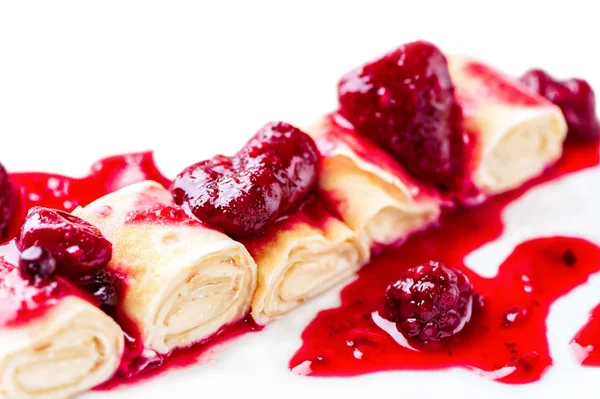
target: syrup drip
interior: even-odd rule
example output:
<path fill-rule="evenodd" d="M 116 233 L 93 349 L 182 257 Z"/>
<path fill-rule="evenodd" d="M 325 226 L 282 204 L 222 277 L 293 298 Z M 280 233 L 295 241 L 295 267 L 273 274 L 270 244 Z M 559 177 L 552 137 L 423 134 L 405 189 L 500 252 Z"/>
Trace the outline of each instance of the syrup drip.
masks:
<path fill-rule="evenodd" d="M 320 312 L 302 334 L 303 344 L 290 361 L 290 369 L 300 374 L 316 376 L 350 376 L 386 370 L 418 370 L 463 367 L 504 383 L 526 383 L 536 381 L 552 363 L 547 344 L 545 321 L 549 307 L 555 300 L 586 281 L 591 274 L 600 271 L 600 248 L 580 238 L 551 237 L 532 240 L 519 245 L 501 266 L 497 276 L 491 279 L 483 278 L 466 267 L 464 260 L 468 254 L 501 236 L 504 228 L 501 216 L 503 209 L 533 186 L 599 163 L 597 143 L 587 144 L 567 144 L 562 160 L 543 176 L 512 192 L 490 198 L 483 204 L 473 208 L 461 208 L 445 213 L 436 227 L 414 235 L 399 247 L 385 250 L 359 272 L 359 278 L 342 290 L 340 307 Z M 482 298 L 482 303 L 475 303 L 472 318 L 463 331 L 436 344 L 422 344 L 410 349 L 397 343 L 387 331 L 397 333 L 394 325 L 378 317 L 387 285 L 395 280 L 407 269 L 430 260 L 437 260 L 461 270 L 467 275 Z"/>

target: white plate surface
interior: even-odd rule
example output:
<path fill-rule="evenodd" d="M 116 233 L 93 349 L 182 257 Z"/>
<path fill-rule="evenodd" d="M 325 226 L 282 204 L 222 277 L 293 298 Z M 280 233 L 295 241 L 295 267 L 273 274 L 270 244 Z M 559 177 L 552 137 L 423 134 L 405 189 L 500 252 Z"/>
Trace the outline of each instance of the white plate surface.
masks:
<path fill-rule="evenodd" d="M 593 1 L 546 2 L 414 1 L 323 2 L 306 0 L 301 2 L 240 1 L 236 2 L 75 1 L 3 2 L 0 6 L 0 159 L 11 171 L 40 170 L 82 175 L 92 160 L 115 153 L 154 149 L 159 166 L 171 177 L 188 164 L 219 152 L 232 153 L 265 121 L 279 119 L 304 126 L 335 106 L 335 84 L 343 72 L 403 42 L 423 38 L 434 42 L 448 52 L 470 53 L 516 75 L 532 66 L 542 66 L 558 76 L 583 75 L 600 90 L 600 62 L 597 53 L 597 15 Z M 286 369 L 287 361 L 300 344 L 300 333 L 319 310 L 339 303 L 339 288 L 268 326 L 262 333 L 247 335 L 211 354 L 205 364 L 172 372 L 138 386 L 121 391 L 88 393 L 82 398 L 135 399 L 218 397 L 365 397 L 379 395 L 408 398 L 553 397 L 598 397 L 600 369 L 578 367 L 569 352 L 568 341 L 585 321 L 589 310 L 600 301 L 600 274 L 553 305 L 547 323 L 554 364 L 539 383 L 512 387 L 488 381 L 465 370 L 381 373 L 346 379 L 323 379 L 294 376 Z M 580 173 L 534 190 L 505 210 L 506 232 L 501 238 L 471 254 L 467 263 L 482 274 L 491 275 L 516 244 L 529 238 L 553 234 L 578 235 L 600 243 L 600 168 Z"/>

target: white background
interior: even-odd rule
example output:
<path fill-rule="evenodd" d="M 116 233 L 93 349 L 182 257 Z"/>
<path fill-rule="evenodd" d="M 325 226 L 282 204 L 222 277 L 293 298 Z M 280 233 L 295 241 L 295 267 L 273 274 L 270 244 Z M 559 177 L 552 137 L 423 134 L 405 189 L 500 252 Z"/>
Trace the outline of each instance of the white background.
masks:
<path fill-rule="evenodd" d="M 447 51 L 473 54 L 515 75 L 532 66 L 542 66 L 558 76 L 582 75 L 600 89 L 599 32 L 595 1 L 448 1 L 334 2 L 304 0 L 297 2 L 109 1 L 93 2 L 81 1 L 1 2 L 0 12 L 0 159 L 10 171 L 41 170 L 82 175 L 97 157 L 126 151 L 155 150 L 159 166 L 171 177 L 188 164 L 219 152 L 232 153 L 265 121 L 279 119 L 303 126 L 335 107 L 335 84 L 343 72 L 403 42 L 423 38 L 434 42 Z M 598 396 L 600 369 L 579 368 L 569 355 L 568 342 L 595 303 L 600 302 L 600 275 L 553 306 L 548 321 L 554 365 L 539 383 L 522 386 L 507 386 L 485 380 L 464 370 L 413 373 L 407 372 L 377 374 L 351 379 L 319 379 L 294 376 L 286 370 L 287 361 L 298 346 L 300 333 L 319 308 L 335 305 L 338 297 L 334 291 L 257 334 L 246 336 L 212 355 L 210 362 L 194 368 L 178 371 L 126 391 L 88 394 L 84 398 L 187 398 L 229 394 L 253 397 L 362 397 L 380 395 L 399 397 L 524 397 Z M 600 243 L 598 169 L 534 190 L 507 211 L 508 234 L 469 257 L 469 264 L 489 276 L 518 242 L 530 237 L 555 233 L 582 235 Z"/>

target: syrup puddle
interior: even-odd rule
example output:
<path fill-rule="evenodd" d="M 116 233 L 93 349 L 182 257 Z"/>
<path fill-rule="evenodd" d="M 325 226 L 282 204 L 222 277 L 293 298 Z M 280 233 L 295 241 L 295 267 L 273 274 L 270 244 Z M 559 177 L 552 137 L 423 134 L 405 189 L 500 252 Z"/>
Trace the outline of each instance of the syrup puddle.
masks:
<path fill-rule="evenodd" d="M 438 226 L 409 238 L 401 247 L 386 250 L 361 271 L 357 280 L 342 290 L 340 307 L 322 311 L 302 333 L 303 344 L 290 361 L 289 366 L 294 371 L 302 364 L 302 374 L 313 376 L 351 376 L 390 370 L 430 370 L 460 367 L 468 369 L 486 378 L 513 384 L 537 381 L 552 364 L 546 334 L 546 320 L 550 306 L 554 301 L 588 280 L 590 275 L 600 271 L 600 248 L 585 239 L 567 237 L 545 237 L 522 242 L 507 256 L 494 277 L 478 275 L 465 265 L 465 258 L 472 253 L 469 263 L 485 260 L 484 256 L 474 253 L 485 245 L 497 241 L 504 231 L 502 212 L 507 206 L 533 186 L 598 164 L 598 145 L 569 145 L 559 163 L 544 176 L 516 191 L 491 198 L 483 204 L 469 209 L 460 209 L 444 214 Z M 372 314 L 381 307 L 383 294 L 387 285 L 398 278 L 405 269 L 430 260 L 440 260 L 465 272 L 483 298 L 483 306 L 476 304 L 471 321 L 462 332 L 439 343 L 423 344 L 408 343 L 396 330 L 393 324 Z M 360 351 L 361 358 L 355 356 L 356 350 Z"/>

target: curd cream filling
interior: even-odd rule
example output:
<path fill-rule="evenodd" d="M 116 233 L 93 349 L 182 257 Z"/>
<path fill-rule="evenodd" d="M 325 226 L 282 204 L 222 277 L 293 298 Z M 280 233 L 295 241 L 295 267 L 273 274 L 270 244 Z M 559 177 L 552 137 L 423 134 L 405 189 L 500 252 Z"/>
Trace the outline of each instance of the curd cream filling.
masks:
<path fill-rule="evenodd" d="M 475 135 L 475 145 L 473 182 L 484 194 L 494 194 L 504 192 L 518 187 L 527 181 L 539 175 L 550 165 L 557 161 L 562 153 L 562 145 L 567 133 L 567 126 L 560 108 L 535 93 L 521 83 L 474 60 L 463 56 L 448 56 L 449 66 L 459 102 L 463 108 L 465 128 Z"/>
<path fill-rule="evenodd" d="M 257 323 L 263 325 L 322 293 L 353 275 L 369 258 L 368 248 L 353 231 L 335 217 L 328 215 L 317 224 L 311 224 L 298 215 L 293 215 L 282 222 L 276 224 L 273 229 L 264 236 L 248 240 L 247 245 L 258 266 L 258 285 L 252 305 L 252 316 Z"/>
<path fill-rule="evenodd" d="M 26 398 L 55 399 L 67 398 L 96 386 L 111 378 L 119 366 L 124 348 L 124 337 L 121 328 L 107 315 L 91 304 L 80 298 L 70 296 L 59 299 L 59 302 L 39 317 L 25 324 L 3 329 L 0 335 L 0 397 L 14 399 Z"/>

